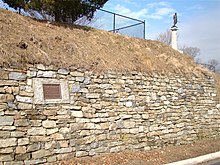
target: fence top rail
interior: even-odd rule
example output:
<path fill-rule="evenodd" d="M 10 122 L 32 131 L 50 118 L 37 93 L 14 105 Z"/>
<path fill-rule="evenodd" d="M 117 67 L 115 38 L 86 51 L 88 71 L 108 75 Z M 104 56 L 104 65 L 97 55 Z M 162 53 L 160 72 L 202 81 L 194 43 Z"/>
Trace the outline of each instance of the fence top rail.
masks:
<path fill-rule="evenodd" d="M 115 31 L 124 29 L 128 28 L 142 24 L 143 23 L 138 23 L 136 24 L 135 24 L 123 27 L 112 30 L 110 30 L 110 32 L 115 30 L 117 30 Z"/>
<path fill-rule="evenodd" d="M 146 22 L 138 19 L 137 19 L 126 16 L 119 14 L 109 11 L 102 9 L 98 9 L 101 11 L 102 11 L 112 14 L 122 17 L 136 21 L 143 23 Z"/>

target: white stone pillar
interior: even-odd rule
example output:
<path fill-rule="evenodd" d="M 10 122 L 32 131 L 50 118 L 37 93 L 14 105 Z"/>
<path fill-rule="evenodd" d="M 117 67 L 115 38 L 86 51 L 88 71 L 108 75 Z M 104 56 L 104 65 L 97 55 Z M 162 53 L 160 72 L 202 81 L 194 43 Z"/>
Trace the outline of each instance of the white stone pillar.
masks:
<path fill-rule="evenodd" d="M 178 50 L 177 45 L 177 32 L 178 28 L 174 26 L 175 27 L 171 27 L 172 35 L 171 44 L 173 49 Z"/>

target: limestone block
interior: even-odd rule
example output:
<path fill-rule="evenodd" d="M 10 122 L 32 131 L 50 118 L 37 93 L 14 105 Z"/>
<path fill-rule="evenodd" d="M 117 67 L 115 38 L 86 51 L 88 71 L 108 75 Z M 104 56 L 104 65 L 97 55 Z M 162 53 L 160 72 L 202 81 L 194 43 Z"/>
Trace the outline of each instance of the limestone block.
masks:
<path fill-rule="evenodd" d="M 15 120 L 15 124 L 13 125 L 18 126 L 28 126 L 29 124 L 29 120 L 27 119 L 18 119 L 20 120 Z"/>
<path fill-rule="evenodd" d="M 68 69 L 64 68 L 60 68 L 59 70 L 58 68 L 58 73 L 64 75 L 68 75 L 70 72 Z"/>
<path fill-rule="evenodd" d="M 29 138 L 19 138 L 18 141 L 18 145 L 28 145 L 29 143 Z"/>
<path fill-rule="evenodd" d="M 125 106 L 128 107 L 132 107 L 133 103 L 130 101 L 126 102 L 125 101 Z"/>
<path fill-rule="evenodd" d="M 18 82 L 13 80 L 1 80 L 0 83 L 0 87 L 3 86 L 18 86 Z"/>
<path fill-rule="evenodd" d="M 37 73 L 36 71 L 32 70 L 30 71 L 29 69 L 27 72 L 27 77 L 32 78 L 32 77 L 36 77 Z"/>
<path fill-rule="evenodd" d="M 132 128 L 131 130 L 130 128 L 130 133 L 133 134 L 138 134 L 139 132 L 139 128 Z"/>
<path fill-rule="evenodd" d="M 96 99 L 100 98 L 100 94 L 96 93 L 87 93 L 86 96 L 86 98 L 91 99 Z"/>
<path fill-rule="evenodd" d="M 55 133 L 58 132 L 58 128 L 53 128 L 55 129 L 47 129 L 46 132 L 47 135 L 50 135 Z"/>
<path fill-rule="evenodd" d="M 12 154 L 8 154 L 6 155 L 0 155 L 0 162 L 7 161 L 13 161 L 13 155 Z"/>
<path fill-rule="evenodd" d="M 56 127 L 56 122 L 52 120 L 46 120 L 42 122 L 43 127 L 46 128 L 52 128 Z"/>
<path fill-rule="evenodd" d="M 96 140 L 96 139 L 95 135 L 90 135 L 92 136 L 87 136 L 81 139 L 80 139 L 77 141 L 79 145 L 90 144 Z"/>
<path fill-rule="evenodd" d="M 89 155 L 88 152 L 84 151 L 77 151 L 76 153 L 76 157 L 81 157 Z"/>
<path fill-rule="evenodd" d="M 64 138 L 64 136 L 63 135 L 58 133 L 53 133 L 55 134 L 51 134 L 50 137 L 54 140 L 63 140 Z"/>
<path fill-rule="evenodd" d="M 17 101 L 19 102 L 28 103 L 32 103 L 33 102 L 31 97 L 26 97 L 17 95 L 16 98 Z"/>
<path fill-rule="evenodd" d="M 95 124 L 93 123 L 87 123 L 83 124 L 83 129 L 95 129 Z"/>
<path fill-rule="evenodd" d="M 14 146 L 18 145 L 17 144 L 17 139 L 15 138 L 8 138 L 6 139 L 0 139 L 0 148 L 4 148 Z"/>
<path fill-rule="evenodd" d="M 85 78 L 83 77 L 76 77 L 76 81 L 79 82 L 83 82 Z"/>
<path fill-rule="evenodd" d="M 17 154 L 21 154 L 26 153 L 26 146 L 17 146 L 15 152 Z"/>
<path fill-rule="evenodd" d="M 76 110 L 81 110 L 82 107 L 80 106 L 66 105 L 65 105 L 61 107 L 65 109 Z"/>
<path fill-rule="evenodd" d="M 17 154 L 15 155 L 15 159 L 16 161 L 20 161 L 29 160 L 31 156 L 31 154 L 29 153 L 26 153 L 22 154 Z"/>
<path fill-rule="evenodd" d="M 30 120 L 30 125 L 34 127 L 38 127 L 42 125 L 42 120 Z"/>
<path fill-rule="evenodd" d="M 72 89 L 72 93 L 79 92 L 81 88 L 79 84 L 73 84 Z"/>
<path fill-rule="evenodd" d="M 66 140 L 62 141 L 58 141 L 59 144 L 61 148 L 67 148 L 68 146 L 68 141 L 64 141 Z"/>
<path fill-rule="evenodd" d="M 42 158 L 48 156 L 52 154 L 49 150 L 42 149 L 34 152 L 32 152 L 32 158 L 35 159 Z"/>
<path fill-rule="evenodd" d="M 72 151 L 72 147 L 67 147 L 69 148 L 65 148 L 55 149 L 54 152 L 58 154 L 67 153 L 73 152 Z"/>
<path fill-rule="evenodd" d="M 102 127 L 100 128 L 105 130 L 109 129 L 109 123 L 102 123 L 99 125 Z"/>
<path fill-rule="evenodd" d="M 4 148 L 0 149 L 0 156 L 2 154 L 6 154 L 13 153 L 13 149 L 15 148 L 12 147 L 8 147 L 10 148 Z"/>
<path fill-rule="evenodd" d="M 51 156 L 47 158 L 47 162 L 49 163 L 57 161 L 56 156 Z"/>
<path fill-rule="evenodd" d="M 27 146 L 27 152 L 31 152 L 39 150 L 41 146 L 40 147 L 40 143 L 34 143 L 32 144 Z"/>
<path fill-rule="evenodd" d="M 55 78 L 56 76 L 56 72 L 52 71 L 38 71 L 37 73 L 37 77 L 51 78 Z"/>
<path fill-rule="evenodd" d="M 21 96 L 31 97 L 35 95 L 31 92 L 24 91 L 20 91 L 19 94 Z"/>
<path fill-rule="evenodd" d="M 27 76 L 26 74 L 19 72 L 10 72 L 9 75 L 9 79 L 12 80 L 26 80 Z"/>
<path fill-rule="evenodd" d="M 46 159 L 38 159 L 36 160 L 26 160 L 24 161 L 25 165 L 29 165 L 38 164 L 42 164 L 46 163 Z"/>
<path fill-rule="evenodd" d="M 131 121 L 124 121 L 124 127 L 127 128 L 131 128 L 135 127 L 135 122 Z"/>
<path fill-rule="evenodd" d="M 26 110 L 31 109 L 32 109 L 32 104 L 22 103 L 18 103 L 18 109 L 20 109 L 25 110 L 26 108 Z"/>
<path fill-rule="evenodd" d="M 117 128 L 117 127 L 116 123 L 111 123 L 109 127 L 109 130 L 116 130 Z"/>
<path fill-rule="evenodd" d="M 26 133 L 24 131 L 23 133 L 24 129 L 21 128 L 17 128 L 17 130 L 19 130 L 20 129 L 21 131 L 11 131 L 11 137 L 14 137 L 19 138 L 24 137 Z"/>
<path fill-rule="evenodd" d="M 0 126 L 12 125 L 14 121 L 14 117 L 12 116 L 0 116 Z"/>
<path fill-rule="evenodd" d="M 75 72 L 70 72 L 71 75 L 75 77 L 83 77 L 84 75 L 85 74 L 77 71 L 73 71 Z"/>
<path fill-rule="evenodd" d="M 29 129 L 28 128 L 27 133 L 29 135 L 45 135 L 46 133 L 46 129 L 41 127 L 33 127 Z"/>
<path fill-rule="evenodd" d="M 60 128 L 59 132 L 63 134 L 66 134 L 70 132 L 70 129 L 66 127 L 62 128 Z"/>
<path fill-rule="evenodd" d="M 145 119 L 149 119 L 149 114 L 142 114 L 142 118 Z"/>
<path fill-rule="evenodd" d="M 81 111 L 72 111 L 71 109 L 71 116 L 81 118 L 83 117 L 83 112 Z"/>
<path fill-rule="evenodd" d="M 216 108 L 220 109 L 220 104 L 218 104 L 217 103 Z"/>
<path fill-rule="evenodd" d="M 15 101 L 14 100 L 14 96 L 11 94 L 0 94 L 0 103 L 9 102 Z"/>

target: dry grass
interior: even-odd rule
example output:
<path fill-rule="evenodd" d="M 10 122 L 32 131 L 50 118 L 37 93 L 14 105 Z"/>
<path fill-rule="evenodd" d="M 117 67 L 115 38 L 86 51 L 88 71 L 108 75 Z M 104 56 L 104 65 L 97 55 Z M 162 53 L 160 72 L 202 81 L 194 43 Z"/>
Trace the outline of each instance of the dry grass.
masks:
<path fill-rule="evenodd" d="M 42 63 L 46 65 L 54 65 L 60 67 L 69 67 L 73 66 L 78 67 L 82 67 L 91 70 L 101 70 L 105 69 L 124 70 L 150 71 L 180 73 L 190 73 L 195 72 L 199 74 L 207 71 L 205 71 L 196 65 L 190 57 L 186 56 L 159 42 L 128 37 L 99 30 L 65 24 L 52 24 L 45 21 L 37 21 L 27 17 L 24 17 L 6 10 L 0 8 L 0 27 L 1 31 L 0 38 L 0 66 L 10 66 L 23 67 L 30 64 Z"/>

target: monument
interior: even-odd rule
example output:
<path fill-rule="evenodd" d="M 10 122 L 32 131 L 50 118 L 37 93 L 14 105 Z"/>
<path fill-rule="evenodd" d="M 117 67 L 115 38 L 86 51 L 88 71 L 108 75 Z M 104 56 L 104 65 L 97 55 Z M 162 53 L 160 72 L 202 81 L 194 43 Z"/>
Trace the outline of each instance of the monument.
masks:
<path fill-rule="evenodd" d="M 178 50 L 177 45 L 177 33 L 178 27 L 176 25 L 178 21 L 177 20 L 177 14 L 176 12 L 173 16 L 173 26 L 171 27 L 172 35 L 171 41 L 171 45 L 173 49 Z"/>

